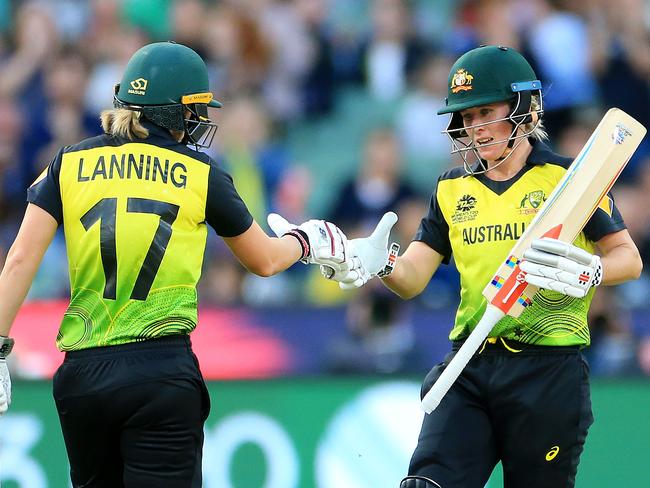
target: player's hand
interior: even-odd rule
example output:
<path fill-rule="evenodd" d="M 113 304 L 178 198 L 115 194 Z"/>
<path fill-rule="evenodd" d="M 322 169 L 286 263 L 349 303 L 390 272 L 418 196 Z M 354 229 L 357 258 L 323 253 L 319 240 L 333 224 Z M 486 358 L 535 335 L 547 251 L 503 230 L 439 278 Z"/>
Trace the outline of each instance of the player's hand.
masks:
<path fill-rule="evenodd" d="M 0 416 L 6 412 L 8 408 L 11 403 L 11 381 L 9 372 L 6 363 L 6 359 L 0 359 Z"/>
<path fill-rule="evenodd" d="M 573 245 L 556 239 L 544 237 L 533 241 L 530 248 L 524 252 L 523 260 L 520 264 L 520 269 L 527 273 L 526 278 L 527 282 L 538 287 L 556 291 L 566 295 L 578 298 L 584 297 L 592 286 L 597 286 L 602 282 L 603 274 L 602 264 L 599 257 Z"/>
<path fill-rule="evenodd" d="M 325 265 L 320 265 L 321 274 L 328 279 L 339 282 L 339 286 L 343 289 L 357 288 L 363 286 L 371 277 L 362 264 L 360 259 L 353 251 L 349 245 L 348 247 L 350 255 L 344 264 L 338 267 L 333 267 Z M 350 245 L 352 241 L 347 241 Z"/>
<path fill-rule="evenodd" d="M 267 222 L 278 238 L 288 234 L 295 236 L 303 247 L 303 256 L 300 261 L 306 264 L 316 264 L 329 266 L 337 272 L 347 272 L 350 268 L 347 236 L 333 223 L 322 220 L 310 220 L 298 225 L 292 224 L 278 214 L 272 213 L 267 216 Z"/>
<path fill-rule="evenodd" d="M 351 289 L 360 287 L 370 279 L 375 276 L 383 277 L 389 275 L 393 268 L 400 248 L 398 244 L 392 243 L 389 250 L 388 243 L 391 229 L 399 218 L 394 212 L 386 212 L 369 237 L 349 240 L 349 250 L 351 254 L 353 266 L 348 274 L 337 280 L 341 289 Z M 357 267 L 355 259 L 359 261 Z"/>

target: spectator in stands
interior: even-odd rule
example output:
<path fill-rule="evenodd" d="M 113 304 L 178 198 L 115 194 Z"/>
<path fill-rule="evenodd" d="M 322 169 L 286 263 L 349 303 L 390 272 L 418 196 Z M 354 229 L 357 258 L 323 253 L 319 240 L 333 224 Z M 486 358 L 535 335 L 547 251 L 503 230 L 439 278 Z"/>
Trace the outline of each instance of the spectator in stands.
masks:
<path fill-rule="evenodd" d="M 511 2 L 499 0 L 480 0 L 475 2 L 465 2 L 471 10 L 472 23 L 475 33 L 481 44 L 502 45 L 519 49 L 521 42 L 519 30 L 522 27 L 521 22 L 527 16 L 529 9 L 525 3 L 519 3 L 515 4 Z"/>
<path fill-rule="evenodd" d="M 44 75 L 45 67 L 58 50 L 60 37 L 53 19 L 48 10 L 44 9 L 35 2 L 28 2 L 21 5 L 17 11 L 14 40 L 15 49 L 0 67 L 0 95 L 12 98 L 18 106 L 24 122 L 21 140 L 21 160 L 12 176 L 13 184 L 12 198 L 20 204 L 24 204 L 24 190 L 31 182 L 35 176 L 36 158 L 42 148 L 50 141 L 49 128 L 43 118 L 42 110 L 46 102 L 44 83 Z"/>
<path fill-rule="evenodd" d="M 274 119 L 281 122 L 287 122 L 301 116 L 303 112 L 303 103 L 301 89 L 302 80 L 306 77 L 316 54 L 315 47 L 312 43 L 306 21 L 301 14 L 298 2 L 260 2 L 256 19 L 259 25 L 260 30 L 268 41 L 272 54 L 263 84 L 263 98 L 269 112 Z"/>
<path fill-rule="evenodd" d="M 370 93 L 379 100 L 386 101 L 393 101 L 405 93 L 410 77 L 422 60 L 426 50 L 423 44 L 414 34 L 410 17 L 411 13 L 407 3 L 403 0 L 378 0 L 373 2 L 371 14 L 372 24 L 369 38 L 362 44 L 361 58 L 357 68 L 364 71 L 366 85 Z"/>
<path fill-rule="evenodd" d="M 335 199 L 336 203 L 331 214 L 331 220 L 336 222 L 349 235 L 364 233 L 376 223 L 386 211 L 394 210 L 404 201 L 414 196 L 414 192 L 408 184 L 404 182 L 401 172 L 402 160 L 401 148 L 393 129 L 384 127 L 373 130 L 367 137 L 363 154 L 363 159 L 358 172 L 352 179 L 343 185 Z"/>
<path fill-rule="evenodd" d="M 335 74 L 333 58 L 334 52 L 332 41 L 331 27 L 327 21 L 328 7 L 332 0 L 296 0 L 296 6 L 297 10 L 303 21 L 306 29 L 311 53 L 309 66 L 305 72 L 302 81 L 301 93 L 303 106 L 303 113 L 307 116 L 318 116 L 328 114 L 334 106 L 335 90 L 338 84 Z"/>
<path fill-rule="evenodd" d="M 442 132 L 446 127 L 444 120 L 431 116 L 443 106 L 446 93 L 447 76 L 452 63 L 448 58 L 439 55 L 429 57 L 417 70 L 414 77 L 414 89 L 407 94 L 396 114 L 396 131 L 403 146 L 405 155 L 409 162 L 415 166 L 425 168 L 429 177 L 433 178 L 447 168 L 449 159 L 449 140 Z"/>
<path fill-rule="evenodd" d="M 0 96 L 0 218 L 4 224 L 0 226 L 0 240 L 7 248 L 15 235 L 19 221 L 19 214 L 24 205 L 24 191 L 20 190 L 23 179 L 23 166 L 22 143 L 24 122 L 23 115 L 13 98 L 6 96 Z"/>
<path fill-rule="evenodd" d="M 98 26 L 96 32 L 91 30 L 88 34 L 87 43 L 87 55 L 92 63 L 90 70 L 85 102 L 88 111 L 99 117 L 100 112 L 112 103 L 113 88 L 128 61 L 137 49 L 148 42 L 149 38 L 144 32 L 118 23 L 115 30 L 103 31 L 103 27 Z M 112 48 L 107 52 L 99 46 L 104 42 L 108 42 Z"/>
<path fill-rule="evenodd" d="M 650 126 L 650 89 L 648 83 L 650 76 L 650 35 L 646 17 L 642 13 L 645 3 L 641 0 L 626 0 L 616 3 L 600 1 L 595 3 L 590 10 L 592 27 L 590 31 L 594 54 L 592 66 L 598 85 L 602 104 L 606 107 L 619 107 L 634 117 L 647 127 Z M 633 180 L 642 170 L 642 163 L 645 158 L 650 157 L 650 143 L 647 138 L 631 159 L 620 180 Z"/>
<path fill-rule="evenodd" d="M 170 11 L 171 37 L 174 41 L 190 47 L 203 56 L 205 56 L 205 50 L 203 36 L 203 26 L 206 18 L 207 10 L 207 3 L 201 0 L 176 0 L 170 4 Z"/>
<path fill-rule="evenodd" d="M 84 138 L 101 134 L 101 127 L 100 122 L 96 115 L 88 110 L 85 105 L 85 96 L 88 77 L 88 68 L 87 63 L 81 52 L 73 47 L 66 47 L 45 65 L 44 80 L 44 91 L 46 103 L 40 108 L 44 112 L 40 122 L 44 124 L 40 131 L 45 135 L 47 143 L 35 157 L 35 175 L 41 172 L 44 164 L 52 159 L 59 147 L 70 145 Z"/>
<path fill-rule="evenodd" d="M 218 96 L 225 100 L 233 98 L 239 94 L 259 93 L 263 86 L 273 55 L 268 39 L 261 30 L 258 22 L 243 7 L 227 3 L 219 3 L 208 12 L 204 26 L 203 36 L 212 86 L 218 87 Z"/>
<path fill-rule="evenodd" d="M 269 211 L 281 211 L 274 207 L 277 192 L 291 166 L 291 162 L 285 146 L 274 137 L 268 112 L 260 100 L 248 97 L 239 97 L 231 101 L 223 112 L 219 132 L 217 136 L 216 159 L 229 171 L 236 183 L 238 191 L 253 216 L 261 221 Z M 278 304 L 290 302 L 295 299 L 296 291 L 293 287 L 289 276 L 275 276 L 270 279 L 263 279 L 247 273 L 239 266 L 218 266 L 223 269 L 210 269 L 210 275 L 213 279 L 230 280 L 241 292 L 240 299 L 249 304 Z M 296 276 L 302 276 L 307 270 L 301 266 L 290 272 Z M 284 215 L 288 218 L 303 217 L 304 214 L 296 215 L 298 209 L 294 207 L 291 213 Z M 298 182 L 305 184 L 304 180 Z"/>
<path fill-rule="evenodd" d="M 591 8 L 589 12 L 592 26 L 590 30 L 593 53 L 592 68 L 596 76 L 603 105 L 619 107 L 634 117 L 646 126 L 650 126 L 650 91 L 647 86 L 650 75 L 650 35 L 648 31 L 647 17 L 642 14 L 647 5 L 643 0 L 625 0 L 617 2 L 598 1 L 590 3 Z"/>
<path fill-rule="evenodd" d="M 282 143 L 274 139 L 272 132 L 271 121 L 264 105 L 257 99 L 249 97 L 239 97 L 230 101 L 223 113 L 216 144 L 217 158 L 234 177 L 240 194 L 255 218 L 262 220 L 269 210 L 279 183 L 290 163 L 288 152 Z"/>
<path fill-rule="evenodd" d="M 540 7 L 532 25 L 527 27 L 525 40 L 530 53 L 531 64 L 535 67 L 540 79 L 546 88 L 544 95 L 544 115 L 551 141 L 569 124 L 573 121 L 578 111 L 594 103 L 596 98 L 596 84 L 591 68 L 593 53 L 589 36 L 589 26 L 584 18 L 569 9 L 571 2 L 563 0 L 543 0 L 538 3 Z"/>
<path fill-rule="evenodd" d="M 115 56 L 116 45 L 124 36 L 126 30 L 137 30 L 124 23 L 122 17 L 121 0 L 90 0 L 89 5 L 90 14 L 85 27 L 85 31 L 80 41 L 84 47 L 91 62 L 98 63 Z M 136 47 L 127 57 L 120 68 L 124 67 L 131 55 L 136 51 Z M 113 79 L 119 79 L 120 69 L 115 75 Z M 141 43 L 138 47 L 145 44 Z"/>

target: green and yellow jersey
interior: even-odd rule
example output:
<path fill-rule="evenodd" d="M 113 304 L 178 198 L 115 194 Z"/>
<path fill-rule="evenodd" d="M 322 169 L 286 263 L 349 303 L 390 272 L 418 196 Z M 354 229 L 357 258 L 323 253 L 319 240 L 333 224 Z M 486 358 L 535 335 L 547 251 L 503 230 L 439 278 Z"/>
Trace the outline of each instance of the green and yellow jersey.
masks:
<path fill-rule="evenodd" d="M 146 139 L 133 141 L 107 135 L 102 135 L 62 149 L 28 191 L 28 201 L 48 211 L 64 228 L 69 265 L 71 300 L 63 319 L 57 339 L 59 349 L 65 351 L 128 343 L 167 335 L 188 334 L 197 324 L 197 283 L 200 277 L 207 235 L 206 222 L 222 237 L 238 236 L 250 227 L 253 219 L 234 187 L 232 180 L 210 157 L 174 141 L 165 130 L 145 122 L 150 134 Z"/>
<path fill-rule="evenodd" d="M 423 242 L 442 255 L 444 263 L 448 263 L 452 254 L 461 279 L 461 296 L 454 326 L 449 336 L 451 340 L 462 340 L 471 332 L 482 316 L 486 306 L 482 291 L 507 256 L 515 241 L 520 237 L 539 209 L 571 164 L 571 159 L 554 154 L 544 143 L 531 140 L 533 148 L 524 168 L 509 181 L 494 181 L 482 174 L 474 176 L 468 175 L 463 168 L 455 168 L 440 176 L 431 199 L 428 214 L 423 218 L 415 239 Z M 491 334 L 527 343 L 542 345 L 588 345 L 590 341 L 587 314 L 594 289 L 581 299 L 572 298 L 553 291 L 542 290 L 536 294 L 532 304 L 517 318 L 506 316 L 497 324 Z M 625 229 L 625 225 L 609 194 L 603 201 L 574 244 L 592 253 L 595 249 L 594 243 L 607 234 Z"/>

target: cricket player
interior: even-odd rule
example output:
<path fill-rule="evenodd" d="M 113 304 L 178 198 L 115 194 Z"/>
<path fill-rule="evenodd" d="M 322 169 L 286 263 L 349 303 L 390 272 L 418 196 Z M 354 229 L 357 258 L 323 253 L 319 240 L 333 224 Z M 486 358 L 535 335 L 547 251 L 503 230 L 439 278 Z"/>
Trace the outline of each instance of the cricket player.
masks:
<path fill-rule="evenodd" d="M 640 256 L 610 195 L 606 197 L 574 243 L 543 239 L 534 240 L 520 268 L 528 273 L 526 281 L 542 288 L 519 318 L 503 317 L 435 411 L 424 418 L 417 445 L 401 488 L 483 488 L 497 462 L 502 462 L 506 488 L 573 488 L 578 465 L 592 417 L 588 366 L 581 352 L 590 342 L 587 313 L 597 285 L 614 285 L 639 277 L 642 267 Z M 430 371 L 423 383 L 422 395 L 428 391 L 482 316 L 487 304 L 481 292 L 567 169 L 572 160 L 554 153 L 544 141 L 542 87 L 530 65 L 515 49 L 501 46 L 483 46 L 465 53 L 454 64 L 449 75 L 447 105 L 437 113 L 452 115 L 447 131 L 454 151 L 462 156 L 465 165 L 441 174 L 433 191 L 430 204 L 412 243 L 395 262 L 392 274 L 386 274 L 387 245 L 390 229 L 396 220 L 395 214 L 386 214 L 371 237 L 350 241 L 350 248 L 358 254 L 360 267 L 333 273 L 344 289 L 360 286 L 372 276 L 383 275 L 383 283 L 402 298 L 409 299 L 422 292 L 440 264 L 454 258 L 461 277 L 460 303 L 450 336 L 453 351 Z M 560 255 L 571 256 L 586 253 L 589 264 L 581 276 L 548 264 Z"/>
<path fill-rule="evenodd" d="M 0 415 L 6 411 L 11 400 L 11 382 L 5 359 L 14 344 L 8 333 L 45 252 L 60 224 L 65 230 L 72 295 L 56 341 L 66 358 L 54 376 L 53 392 L 69 459 L 73 487 L 200 487 L 203 426 L 211 403 L 188 336 L 197 324 L 197 284 L 199 280 L 209 223 L 248 270 L 262 276 L 274 275 L 298 261 L 339 265 L 346 259 L 346 237 L 332 224 L 314 219 L 296 227 L 283 220 L 281 237 L 269 237 L 255 222 L 237 192 L 230 176 L 198 148 L 209 146 L 217 126 L 208 118 L 208 107 L 221 107 L 209 90 L 207 68 L 197 53 L 183 45 L 168 42 L 149 44 L 133 54 L 115 91 L 114 109 L 101 113 L 105 134 L 62 149 L 28 191 L 28 205 L 20 230 L 9 252 L 0 279 Z"/>

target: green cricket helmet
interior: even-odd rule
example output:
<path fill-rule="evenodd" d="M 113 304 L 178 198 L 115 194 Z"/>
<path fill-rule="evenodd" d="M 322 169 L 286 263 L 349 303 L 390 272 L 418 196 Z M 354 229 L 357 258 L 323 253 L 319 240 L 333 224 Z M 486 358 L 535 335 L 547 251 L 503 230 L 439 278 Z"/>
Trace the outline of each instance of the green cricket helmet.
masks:
<path fill-rule="evenodd" d="M 466 157 L 467 151 L 473 151 L 478 161 L 482 162 L 475 145 L 472 141 L 464 142 L 468 137 L 467 129 L 507 120 L 512 126 L 512 131 L 508 140 L 508 149 L 512 149 L 517 140 L 522 140 L 530 136 L 538 125 L 543 111 L 541 85 L 528 61 L 514 49 L 502 46 L 481 46 L 466 53 L 457 60 L 451 69 L 448 81 L 448 96 L 445 101 L 445 106 L 438 111 L 438 115 L 450 113 L 451 117 L 446 132 L 452 142 L 452 154 L 460 153 L 469 172 L 477 173 L 471 169 Z M 464 127 L 460 112 L 466 109 L 503 101 L 510 103 L 511 111 L 508 117 L 481 124 Z M 534 122 L 532 129 L 522 132 L 518 130 L 530 122 Z M 492 145 L 506 142 L 502 140 L 488 143 Z M 531 104 L 534 96 L 537 101 L 534 109 Z"/>
<path fill-rule="evenodd" d="M 210 92 L 207 68 L 201 57 L 193 50 L 183 45 L 172 42 L 159 42 L 144 46 L 133 55 L 126 66 L 121 82 L 115 86 L 114 107 L 139 111 L 152 122 L 164 128 L 186 132 L 184 142 L 193 144 L 198 147 L 208 147 L 211 143 L 217 127 L 208 117 L 207 107 L 222 107 L 221 103 L 215 100 Z M 186 119 L 186 108 L 191 113 Z"/>

